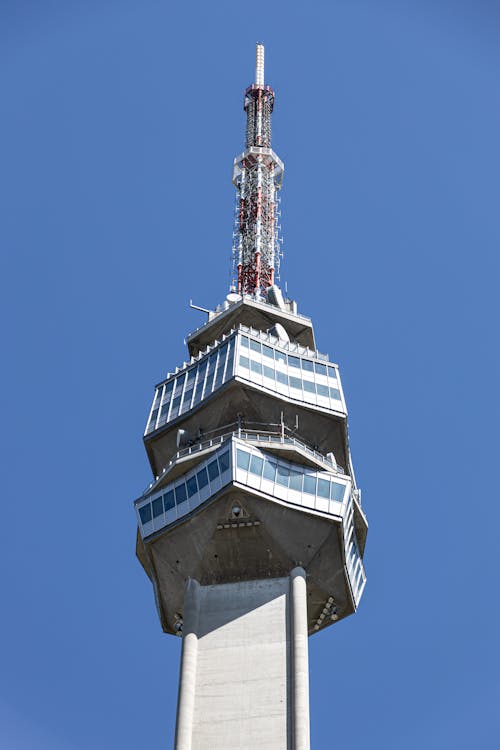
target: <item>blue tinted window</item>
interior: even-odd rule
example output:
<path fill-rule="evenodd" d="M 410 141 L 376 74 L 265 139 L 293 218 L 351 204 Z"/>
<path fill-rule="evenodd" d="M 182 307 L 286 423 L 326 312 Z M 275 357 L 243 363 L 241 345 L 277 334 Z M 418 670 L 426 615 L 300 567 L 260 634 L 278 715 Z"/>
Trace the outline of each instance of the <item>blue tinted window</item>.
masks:
<path fill-rule="evenodd" d="M 315 370 L 317 374 L 321 375 L 325 375 L 327 374 L 326 365 L 315 362 Z"/>
<path fill-rule="evenodd" d="M 299 368 L 300 370 L 300 360 L 299 358 L 294 356 L 288 355 L 288 363 L 290 367 Z"/>
<path fill-rule="evenodd" d="M 175 501 L 174 492 L 172 489 L 163 495 L 163 499 L 165 512 L 166 512 L 171 509 L 175 506 Z"/>
<path fill-rule="evenodd" d="M 304 371 L 308 371 L 313 372 L 314 370 L 314 366 L 312 361 L 304 359 L 302 359 L 302 368 Z"/>
<path fill-rule="evenodd" d="M 304 492 L 312 495 L 316 494 L 316 477 L 306 474 L 304 477 Z"/>
<path fill-rule="evenodd" d="M 274 369 L 265 365 L 263 367 L 263 372 L 264 376 L 273 380 L 274 380 L 275 374 L 275 373 Z"/>
<path fill-rule="evenodd" d="M 289 380 L 290 382 L 290 387 L 297 388 L 295 389 L 301 390 L 302 388 L 302 380 L 296 377 L 290 376 Z"/>
<path fill-rule="evenodd" d="M 161 408 L 161 417 L 166 417 L 169 407 L 169 401 L 165 402 Z"/>
<path fill-rule="evenodd" d="M 275 354 L 275 359 L 277 362 L 281 362 L 286 365 L 286 354 L 278 351 L 276 351 Z"/>
<path fill-rule="evenodd" d="M 200 490 L 208 484 L 208 476 L 207 472 L 206 467 L 204 467 L 197 473 L 197 477 L 198 485 Z"/>
<path fill-rule="evenodd" d="M 329 397 L 329 390 L 327 386 L 321 384 L 317 384 L 317 394 L 321 396 L 328 397 Z"/>
<path fill-rule="evenodd" d="M 241 346 L 247 348 L 248 348 L 249 345 L 248 338 L 244 336 L 242 336 L 241 339 Z"/>
<path fill-rule="evenodd" d="M 250 463 L 249 471 L 254 474 L 260 477 L 262 472 L 263 464 L 264 463 L 263 458 L 256 455 L 252 455 Z"/>
<path fill-rule="evenodd" d="M 214 481 L 219 475 L 219 470 L 218 466 L 217 459 L 213 460 L 208 466 L 208 474 L 211 481 Z"/>
<path fill-rule="evenodd" d="M 240 355 L 239 360 L 239 362 L 240 366 L 241 366 L 248 369 L 249 367 L 249 359 L 246 357 Z"/>
<path fill-rule="evenodd" d="M 250 367 L 252 371 L 258 374 L 262 374 L 262 365 L 258 362 L 255 361 L 251 359 L 250 362 Z"/>
<path fill-rule="evenodd" d="M 178 413 L 181 397 L 180 395 L 173 399 L 172 404 L 171 413 L 170 417 L 171 419 L 175 418 L 178 414 Z"/>
<path fill-rule="evenodd" d="M 340 401 L 341 399 L 339 390 L 335 388 L 331 388 L 329 389 L 330 393 L 330 397 L 333 399 L 338 400 Z"/>
<path fill-rule="evenodd" d="M 186 486 L 184 482 L 176 487 L 175 488 L 175 492 L 177 506 L 183 502 L 186 501 L 187 497 Z"/>
<path fill-rule="evenodd" d="M 336 482 L 331 482 L 331 499 L 341 502 L 343 498 L 345 490 L 345 486 Z"/>
<path fill-rule="evenodd" d="M 289 471 L 288 467 L 278 464 L 277 466 L 277 470 L 276 483 L 286 487 L 288 487 Z"/>
<path fill-rule="evenodd" d="M 330 482 L 327 480 L 318 477 L 318 483 L 317 492 L 318 496 L 329 499 L 330 493 Z"/>
<path fill-rule="evenodd" d="M 303 384 L 304 391 L 312 393 L 316 393 L 316 388 L 314 383 L 310 381 L 304 379 Z"/>
<path fill-rule="evenodd" d="M 257 352 L 260 354 L 261 352 L 261 344 L 251 339 L 250 340 L 250 350 Z"/>
<path fill-rule="evenodd" d="M 290 469 L 290 478 L 289 487 L 291 490 L 295 490 L 301 492 L 302 490 L 302 479 L 303 475 L 302 472 L 298 471 L 294 469 Z"/>
<path fill-rule="evenodd" d="M 213 378 L 216 365 L 217 357 L 217 352 L 215 352 L 210 355 L 208 362 L 208 370 L 205 389 L 205 394 L 209 394 L 212 390 Z"/>
<path fill-rule="evenodd" d="M 219 455 L 218 460 L 221 473 L 222 473 L 228 470 L 230 465 L 229 455 L 229 451 L 227 451 L 221 455 Z"/>
<path fill-rule="evenodd" d="M 328 377 L 336 379 L 337 377 L 337 372 L 335 368 L 331 366 L 328 366 Z"/>
<path fill-rule="evenodd" d="M 189 478 L 186 483 L 187 487 L 187 493 L 189 498 L 193 496 L 198 490 L 197 486 L 196 477 L 194 476 L 190 478 Z"/>
<path fill-rule="evenodd" d="M 266 457 L 264 465 L 264 470 L 263 474 L 264 478 L 270 480 L 274 482 L 275 478 L 276 470 L 276 464 L 268 459 Z"/>
<path fill-rule="evenodd" d="M 163 513 L 163 503 L 161 495 L 160 497 L 153 500 L 152 504 L 152 508 L 153 518 L 157 517 Z"/>
<path fill-rule="evenodd" d="M 247 453 L 237 448 L 237 467 L 246 471 L 248 470 L 250 455 Z"/>
<path fill-rule="evenodd" d="M 274 358 L 274 350 L 270 347 L 264 344 L 262 346 L 263 356 L 270 358 L 272 361 Z"/>
<path fill-rule="evenodd" d="M 278 371 L 276 371 L 276 378 L 278 382 L 283 384 L 288 385 L 288 377 L 285 373 Z"/>
<path fill-rule="evenodd" d="M 151 427 L 154 427 L 158 413 L 158 408 L 154 409 L 151 415 L 150 423 Z"/>
<path fill-rule="evenodd" d="M 152 520 L 151 506 L 152 505 L 148 504 L 139 509 L 139 512 L 142 525 L 143 524 L 145 524 Z"/>

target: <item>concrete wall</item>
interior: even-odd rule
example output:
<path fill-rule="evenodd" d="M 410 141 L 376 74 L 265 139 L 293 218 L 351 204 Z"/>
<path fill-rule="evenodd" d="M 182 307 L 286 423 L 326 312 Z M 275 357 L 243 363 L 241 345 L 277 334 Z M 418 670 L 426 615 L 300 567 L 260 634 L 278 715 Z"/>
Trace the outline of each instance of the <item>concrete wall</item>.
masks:
<path fill-rule="evenodd" d="M 206 586 L 199 586 L 196 581 L 188 581 L 185 597 L 183 644 L 175 750 L 309 750 L 309 723 L 306 604 L 303 571 L 298 567 L 289 577 Z"/>

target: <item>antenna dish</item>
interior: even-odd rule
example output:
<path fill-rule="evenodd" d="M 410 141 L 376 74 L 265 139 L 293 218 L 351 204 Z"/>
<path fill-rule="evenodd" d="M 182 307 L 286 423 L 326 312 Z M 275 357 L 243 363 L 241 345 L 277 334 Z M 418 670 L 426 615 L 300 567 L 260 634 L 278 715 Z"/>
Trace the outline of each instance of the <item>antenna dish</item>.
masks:
<path fill-rule="evenodd" d="M 233 304 L 241 300 L 241 295 L 234 292 L 230 292 L 226 297 L 226 299 L 229 304 Z"/>

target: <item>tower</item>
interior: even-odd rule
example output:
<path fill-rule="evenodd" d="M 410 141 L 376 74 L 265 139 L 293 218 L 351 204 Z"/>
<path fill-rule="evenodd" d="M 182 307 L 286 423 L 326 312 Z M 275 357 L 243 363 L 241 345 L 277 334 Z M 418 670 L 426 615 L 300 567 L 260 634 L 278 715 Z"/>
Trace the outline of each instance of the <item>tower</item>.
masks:
<path fill-rule="evenodd" d="M 284 166 L 271 147 L 271 117 L 276 95 L 264 80 L 264 47 L 257 45 L 255 82 L 245 90 L 246 148 L 234 161 L 233 180 L 236 190 L 232 288 L 224 303 L 208 313 L 208 320 L 186 338 L 190 358 L 157 385 L 143 438 L 155 480 L 135 502 L 138 523 L 137 556 L 152 582 L 157 610 L 163 630 L 182 637 L 175 750 L 255 750 L 307 750 L 309 746 L 308 637 L 356 611 L 366 580 L 362 559 L 368 529 L 353 472 L 348 444 L 347 413 L 338 367 L 317 350 L 311 319 L 297 312 L 296 303 L 284 297 L 278 285 L 280 251 L 278 198 Z"/>

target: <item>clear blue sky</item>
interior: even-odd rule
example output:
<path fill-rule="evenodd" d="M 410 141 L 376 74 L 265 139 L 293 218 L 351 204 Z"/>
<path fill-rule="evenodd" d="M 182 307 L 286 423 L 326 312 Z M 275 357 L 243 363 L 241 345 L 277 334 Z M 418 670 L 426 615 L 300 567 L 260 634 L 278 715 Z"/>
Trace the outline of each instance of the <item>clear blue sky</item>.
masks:
<path fill-rule="evenodd" d="M 0 7 L 2 402 L 2 454 L 0 747 L 10 750 L 98 750 L 172 747 L 180 640 L 161 634 L 150 585 L 134 556 L 135 520 L 131 502 L 150 480 L 141 438 L 155 382 L 185 358 L 184 336 L 204 320 L 187 301 L 213 307 L 227 293 L 233 210 L 232 159 L 243 147 L 242 91 L 252 80 L 255 41 L 266 43 L 266 79 L 277 90 L 273 144 L 286 166 L 282 208 L 286 255 L 282 277 L 303 312 L 314 319 L 318 346 L 340 364 L 349 407 L 353 456 L 370 525 L 366 557 L 368 584 L 359 612 L 310 640 L 312 747 L 384 750 L 492 750 L 499 747 L 498 578 L 498 345 L 500 118 L 500 11 L 497 3 L 479 0 L 271 2 L 258 4 L 231 2 L 2 0 Z"/>

